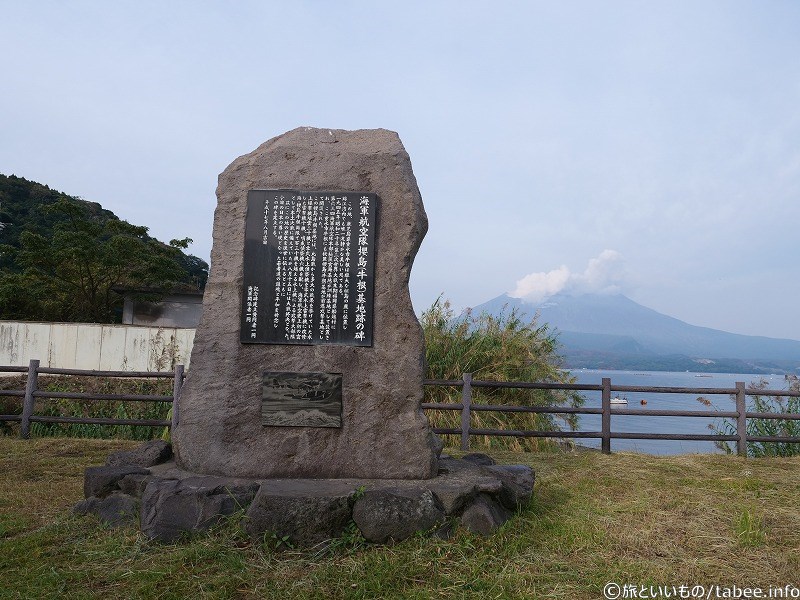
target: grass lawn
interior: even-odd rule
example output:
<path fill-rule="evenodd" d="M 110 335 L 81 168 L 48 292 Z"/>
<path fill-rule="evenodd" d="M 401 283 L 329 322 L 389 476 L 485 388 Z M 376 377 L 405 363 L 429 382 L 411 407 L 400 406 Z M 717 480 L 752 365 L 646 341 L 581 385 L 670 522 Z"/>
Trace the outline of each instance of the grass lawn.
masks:
<path fill-rule="evenodd" d="M 629 453 L 497 454 L 498 461 L 524 463 L 537 469 L 535 499 L 492 537 L 484 538 L 459 531 L 450 541 L 420 536 L 390 547 L 367 547 L 354 538 L 323 554 L 275 548 L 246 539 L 235 519 L 212 532 L 175 545 L 152 544 L 133 529 L 109 530 L 92 518 L 73 518 L 69 510 L 82 496 L 82 471 L 86 466 L 102 463 L 109 451 L 137 445 L 129 441 L 41 438 L 24 441 L 0 436 L 0 598 L 559 598 L 603 598 L 603 586 L 610 581 L 643 585 L 800 586 L 800 458 L 752 459 L 711 455 L 656 457 Z"/>

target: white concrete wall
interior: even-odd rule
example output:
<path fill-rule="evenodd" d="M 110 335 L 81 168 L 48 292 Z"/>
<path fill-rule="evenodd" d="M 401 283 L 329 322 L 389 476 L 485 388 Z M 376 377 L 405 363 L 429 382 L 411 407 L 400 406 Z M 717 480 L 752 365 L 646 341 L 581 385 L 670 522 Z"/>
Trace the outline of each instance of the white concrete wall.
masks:
<path fill-rule="evenodd" d="M 39 323 L 8 321 L 0 321 L 0 366 L 27 366 L 31 359 L 39 359 L 42 367 L 99 370 L 156 371 L 169 371 L 176 364 L 183 364 L 188 368 L 195 330 L 182 328 L 68 323 Z"/>

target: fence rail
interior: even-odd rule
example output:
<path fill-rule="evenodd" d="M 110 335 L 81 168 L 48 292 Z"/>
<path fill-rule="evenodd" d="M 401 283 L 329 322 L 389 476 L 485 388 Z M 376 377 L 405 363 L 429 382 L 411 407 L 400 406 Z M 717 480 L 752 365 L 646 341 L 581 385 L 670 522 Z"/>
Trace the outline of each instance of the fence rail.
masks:
<path fill-rule="evenodd" d="M 0 373 L 27 373 L 25 390 L 0 390 L 0 396 L 22 397 L 22 414 L 0 414 L 0 422 L 20 422 L 20 438 L 29 439 L 31 423 L 53 423 L 124 426 L 174 427 L 178 423 L 177 405 L 174 401 L 179 395 L 185 377 L 183 365 L 176 365 L 175 370 L 167 372 L 133 371 L 112 371 L 61 369 L 40 367 L 40 360 L 31 360 L 28 367 L 18 367 L 0 366 Z M 89 401 L 115 401 L 158 402 L 169 403 L 173 405 L 172 417 L 170 421 L 154 419 L 120 419 L 38 415 L 34 413 L 37 399 L 71 399 Z M 133 394 L 101 394 L 70 392 L 52 392 L 39 389 L 38 376 L 41 374 L 118 378 L 171 378 L 173 382 L 173 394 L 169 396 Z"/>
<path fill-rule="evenodd" d="M 677 387 L 612 385 L 610 378 L 602 378 L 601 385 L 583 384 L 563 384 L 535 382 L 502 382 L 473 380 L 471 373 L 465 373 L 461 380 L 425 380 L 424 385 L 436 387 L 461 387 L 461 403 L 422 403 L 423 410 L 461 411 L 461 428 L 434 428 L 435 433 L 460 435 L 461 450 L 469 450 L 469 436 L 504 436 L 523 437 L 600 439 L 602 452 L 611 453 L 611 439 L 736 442 L 737 454 L 747 456 L 747 442 L 800 443 L 800 437 L 747 435 L 747 419 L 769 419 L 800 420 L 800 414 L 752 412 L 746 411 L 746 396 L 751 395 L 782 397 L 800 397 L 800 392 L 794 391 L 749 388 L 742 382 L 737 382 L 734 388 L 691 388 Z M 546 431 L 473 428 L 470 424 L 472 411 L 488 411 L 506 413 L 601 415 L 601 431 Z M 516 406 L 473 404 L 473 388 L 590 391 L 601 391 L 601 408 L 581 408 L 554 406 Z M 611 429 L 612 415 L 694 417 L 735 419 L 735 434 L 700 434 L 616 432 Z M 712 395 L 734 395 L 736 411 L 700 410 L 662 410 L 611 408 L 612 392 L 637 392 Z"/>
<path fill-rule="evenodd" d="M 610 453 L 612 439 L 736 442 L 737 454 L 747 455 L 747 442 L 800 443 L 800 437 L 747 435 L 747 419 L 769 419 L 800 420 L 800 413 L 776 413 L 750 412 L 746 410 L 746 396 L 751 395 L 782 397 L 800 397 L 800 391 L 750 389 L 742 382 L 737 382 L 734 388 L 700 388 L 612 385 L 610 378 L 603 378 L 600 384 L 565 384 L 541 382 L 504 382 L 473 380 L 471 373 L 465 373 L 460 380 L 424 380 L 424 385 L 432 387 L 461 387 L 461 402 L 422 403 L 424 410 L 460 411 L 460 427 L 433 429 L 438 434 L 460 435 L 461 450 L 469 450 L 469 436 L 499 436 L 552 438 L 599 439 L 603 453 Z M 176 427 L 179 419 L 178 406 L 174 399 L 178 398 L 185 376 L 183 365 L 176 365 L 175 371 L 159 372 L 102 371 L 43 368 L 37 360 L 31 360 L 28 367 L 0 366 L 0 373 L 27 373 L 25 390 L 0 390 L 0 396 L 22 398 L 22 414 L 0 414 L 0 422 L 20 422 L 20 437 L 28 439 L 31 423 L 53 423 Z M 89 402 L 105 400 L 172 403 L 172 420 L 94 418 L 35 415 L 36 399 L 57 398 L 81 400 Z M 126 394 L 99 394 L 68 392 L 51 392 L 39 389 L 37 377 L 41 374 L 108 377 L 119 378 L 173 378 L 173 394 L 169 396 Z M 472 411 L 481 412 L 588 415 L 601 415 L 600 431 L 547 431 L 477 428 L 471 426 Z M 473 388 L 579 391 L 601 391 L 601 408 L 551 406 L 516 406 L 473 403 Z M 612 415 L 695 417 L 735 419 L 735 434 L 697 434 L 616 432 L 611 429 Z M 656 410 L 612 408 L 611 392 L 632 392 L 719 395 L 734 395 L 735 411 L 701 410 Z"/>

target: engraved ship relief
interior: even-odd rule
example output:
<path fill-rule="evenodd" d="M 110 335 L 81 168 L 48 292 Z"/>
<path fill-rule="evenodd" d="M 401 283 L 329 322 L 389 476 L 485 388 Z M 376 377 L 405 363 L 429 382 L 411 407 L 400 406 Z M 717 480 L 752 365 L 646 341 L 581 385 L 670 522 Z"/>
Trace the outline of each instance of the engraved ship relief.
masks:
<path fill-rule="evenodd" d="M 262 425 L 270 426 L 335 427 L 341 427 L 341 383 L 342 375 L 333 373 L 307 373 L 265 372 L 263 376 L 262 409 Z"/>

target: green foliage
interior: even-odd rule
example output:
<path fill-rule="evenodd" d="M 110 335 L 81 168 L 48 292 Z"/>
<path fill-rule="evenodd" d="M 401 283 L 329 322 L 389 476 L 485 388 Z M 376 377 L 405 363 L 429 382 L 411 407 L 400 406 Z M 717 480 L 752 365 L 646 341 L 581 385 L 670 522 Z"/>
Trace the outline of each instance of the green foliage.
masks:
<path fill-rule="evenodd" d="M 747 422 L 747 435 L 765 437 L 800 437 L 800 420 L 772 419 L 763 419 L 749 418 Z M 749 398 L 748 412 L 800 414 L 800 396 L 764 396 L 754 395 Z M 800 443 L 774 442 L 761 442 L 749 441 L 747 445 L 747 455 L 753 457 L 796 456 L 800 456 Z M 719 423 L 708 426 L 715 434 L 736 435 L 736 422 L 730 419 L 724 418 Z M 729 454 L 735 453 L 735 447 L 729 442 L 715 442 L 716 446 Z M 756 389 L 766 389 L 770 386 L 768 381 L 761 379 L 749 386 Z M 789 389 L 793 392 L 800 392 L 800 382 L 794 380 Z M 712 402 L 700 397 L 701 402 L 710 406 Z"/>
<path fill-rule="evenodd" d="M 103 209 L 99 204 L 85 201 L 53 190 L 46 186 L 20 177 L 0 175 L 0 243 L 13 248 L 19 248 L 21 234 L 27 231 L 47 237 L 52 233 L 54 227 L 60 220 L 59 215 L 48 211 L 49 207 L 60 201 L 65 201 L 83 205 L 93 220 L 105 220 L 118 218 L 111 212 Z M 10 255 L 0 250 L 0 270 L 19 271 Z"/>
<path fill-rule="evenodd" d="M 4 318 L 53 321 L 115 322 L 120 320 L 123 298 L 116 289 L 153 290 L 142 294 L 142 299 L 157 299 L 159 294 L 182 285 L 196 289 L 204 286 L 208 267 L 203 260 L 183 253 L 191 239 L 172 240 L 170 246 L 148 236 L 146 227 L 136 226 L 121 220 L 98 205 L 65 195 L 21 178 L 0 176 L 0 312 Z"/>
<path fill-rule="evenodd" d="M 24 272 L 4 280 L 2 299 L 12 310 L 19 299 L 23 299 L 22 311 L 15 316 L 29 316 L 39 320 L 109 322 L 115 321 L 115 310 L 121 306 L 122 297 L 114 290 L 119 286 L 133 288 L 168 288 L 174 286 L 185 274 L 175 259 L 178 251 L 146 237 L 147 229 L 116 220 L 94 221 L 81 205 L 61 200 L 47 210 L 60 213 L 66 218 L 54 226 L 52 236 L 48 237 L 28 231 L 22 233 L 16 259 Z"/>
<path fill-rule="evenodd" d="M 164 427 L 160 435 L 160 439 L 169 443 L 171 443 L 171 431 L 170 427 Z M 171 404 L 164 419 L 171 422 L 173 417 L 173 412 L 174 408 Z"/>
<path fill-rule="evenodd" d="M 288 550 L 294 548 L 289 535 L 280 536 L 273 532 L 265 532 L 262 538 L 262 545 L 267 551 Z"/>
<path fill-rule="evenodd" d="M 543 324 L 523 321 L 514 309 L 496 317 L 486 314 L 456 317 L 449 301 L 438 298 L 421 317 L 426 343 L 427 379 L 461 380 L 463 373 L 472 373 L 474 380 L 573 383 L 574 379 L 560 368 L 556 336 Z M 581 406 L 585 400 L 577 393 L 543 390 L 473 388 L 473 403 L 527 406 Z M 472 426 L 478 428 L 515 429 L 558 431 L 561 424 L 572 430 L 577 428 L 577 415 L 564 416 L 559 423 L 552 414 L 509 413 L 472 412 Z M 536 438 L 486 438 L 472 438 L 472 442 L 483 448 L 496 448 L 538 450 L 553 444 Z M 460 402 L 460 389 L 427 386 L 425 402 Z M 460 413 L 456 411 L 431 411 L 427 414 L 435 427 L 460 427 Z"/>
<path fill-rule="evenodd" d="M 744 509 L 739 516 L 734 525 L 734 531 L 740 545 L 746 547 L 755 547 L 763 545 L 766 540 L 766 534 L 762 517 L 750 509 Z"/>
<path fill-rule="evenodd" d="M 169 420 L 170 403 L 156 402 L 103 400 L 97 401 L 43 398 L 36 401 L 35 414 L 41 416 L 55 416 L 95 418 Z M 172 381 L 167 379 L 124 379 L 91 377 L 57 376 L 57 377 L 39 377 L 38 386 L 40 390 L 55 392 L 79 392 L 101 394 L 126 394 L 167 396 L 172 394 Z M 163 435 L 164 428 L 159 427 L 56 423 L 31 423 L 31 435 L 35 437 L 72 437 L 139 440 L 156 439 Z"/>
<path fill-rule="evenodd" d="M 16 415 L 21 414 L 23 398 L 19 396 L 12 396 L 0 395 L 0 414 L 5 415 Z M 6 375 L 0 377 L 0 391 L 24 391 L 26 383 L 26 377 Z M 0 422 L 0 434 L 8 433 L 10 429 L 9 423 L 4 422 Z"/>

